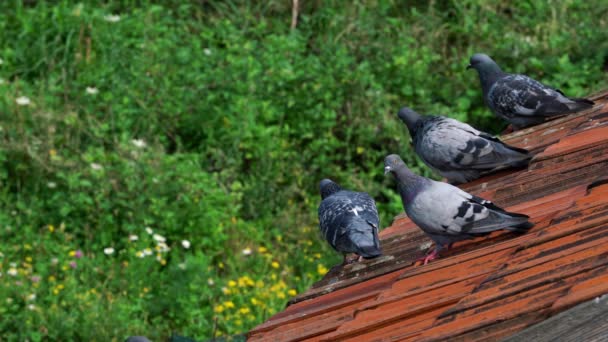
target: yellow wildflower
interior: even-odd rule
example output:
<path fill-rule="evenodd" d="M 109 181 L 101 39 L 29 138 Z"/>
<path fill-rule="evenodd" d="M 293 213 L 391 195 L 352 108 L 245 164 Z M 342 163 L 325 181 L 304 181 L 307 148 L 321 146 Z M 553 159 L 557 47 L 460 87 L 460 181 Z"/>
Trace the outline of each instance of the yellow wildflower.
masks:
<path fill-rule="evenodd" d="M 161 265 L 165 266 L 167 262 L 166 261 L 165 259 L 161 259 L 160 262 Z"/>
<path fill-rule="evenodd" d="M 72 257 L 74 257 L 76 253 L 73 249 L 72 251 L 69 252 L 69 256 Z"/>
<path fill-rule="evenodd" d="M 266 248 L 262 246 L 261 245 L 258 249 L 258 252 L 264 254 L 262 253 L 266 253 L 267 252 L 267 248 Z"/>
<path fill-rule="evenodd" d="M 50 157 L 55 157 L 57 155 L 57 151 L 54 149 L 50 149 L 49 152 Z"/>
<path fill-rule="evenodd" d="M 317 271 L 319 275 L 325 275 L 328 271 L 328 270 L 324 265 L 320 264 L 318 264 L 317 267 Z"/>
<path fill-rule="evenodd" d="M 149 288 L 145 287 L 142 289 L 144 293 L 145 293 L 149 292 Z"/>
<path fill-rule="evenodd" d="M 69 266 L 67 265 L 63 265 L 62 268 L 63 271 L 67 271 L 69 268 Z"/>
<path fill-rule="evenodd" d="M 124 267 L 128 267 L 129 263 L 128 261 L 123 261 L 123 263 L 122 263 Z"/>
<path fill-rule="evenodd" d="M 220 305 L 215 306 L 214 308 L 214 312 L 217 313 L 222 313 L 224 310 L 224 306 L 220 304 Z"/>
<path fill-rule="evenodd" d="M 237 284 L 238 283 L 232 280 L 231 280 L 229 281 L 228 282 L 228 286 L 231 287 L 235 287 Z"/>
<path fill-rule="evenodd" d="M 251 300 L 251 302 L 254 306 L 257 305 L 258 305 L 259 301 L 255 298 L 251 298 L 250 302 Z"/>
<path fill-rule="evenodd" d="M 66 287 L 62 284 L 59 284 L 55 287 L 58 288 L 60 290 L 62 290 Z"/>
<path fill-rule="evenodd" d="M 223 293 L 223 294 L 228 295 L 232 293 L 233 292 L 229 289 L 225 287 L 222 287 L 221 289 Z"/>
<path fill-rule="evenodd" d="M 25 258 L 26 262 L 31 263 L 32 263 L 33 260 L 32 257 L 28 256 Z"/>
<path fill-rule="evenodd" d="M 272 273 L 274 274 L 271 274 L 271 278 L 272 280 L 276 280 L 277 278 L 276 274 Z"/>
<path fill-rule="evenodd" d="M 274 260 L 271 264 L 272 267 L 276 269 L 278 269 L 280 266 L 281 265 L 277 262 L 275 261 Z"/>
<path fill-rule="evenodd" d="M 241 308 L 239 310 L 240 314 L 244 314 L 243 315 L 250 313 L 250 309 L 246 307 Z"/>
<path fill-rule="evenodd" d="M 281 299 L 285 299 L 286 297 L 284 293 L 283 292 L 279 292 L 277 295 L 277 297 Z"/>
<path fill-rule="evenodd" d="M 55 229 L 56 228 L 52 225 L 48 225 L 48 228 L 49 232 L 53 233 Z"/>
<path fill-rule="evenodd" d="M 290 289 L 289 291 L 288 289 L 288 294 L 289 296 L 293 296 L 297 295 L 297 291 L 294 289 Z"/>
<path fill-rule="evenodd" d="M 229 309 L 232 308 L 236 307 L 235 306 L 233 302 L 231 301 L 227 301 L 223 303 L 224 306 Z"/>
<path fill-rule="evenodd" d="M 278 235 L 276 238 L 278 242 L 282 242 L 283 238 L 282 239 L 282 235 Z"/>
<path fill-rule="evenodd" d="M 319 253 L 315 253 L 314 256 L 315 258 L 320 259 L 321 258 L 321 254 Z"/>
<path fill-rule="evenodd" d="M 56 277 L 52 275 L 48 277 L 49 282 L 54 282 L 56 281 Z"/>
<path fill-rule="evenodd" d="M 255 286 L 258 288 L 260 288 L 264 287 L 265 284 L 264 283 L 262 280 L 259 280 L 255 282 Z"/>
<path fill-rule="evenodd" d="M 224 266 L 223 262 L 219 262 L 218 265 L 219 268 L 222 269 L 224 268 Z"/>
<path fill-rule="evenodd" d="M 243 324 L 242 320 L 238 319 L 236 321 L 235 319 L 235 323 L 237 326 L 241 326 Z"/>
<path fill-rule="evenodd" d="M 27 250 L 31 250 L 32 248 L 33 247 L 29 244 L 24 244 L 24 249 Z"/>

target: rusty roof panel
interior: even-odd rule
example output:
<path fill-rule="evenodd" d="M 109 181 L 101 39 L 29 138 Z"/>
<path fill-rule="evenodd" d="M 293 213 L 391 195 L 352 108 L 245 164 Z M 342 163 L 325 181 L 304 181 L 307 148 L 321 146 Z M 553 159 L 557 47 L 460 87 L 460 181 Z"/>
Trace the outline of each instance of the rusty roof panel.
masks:
<path fill-rule="evenodd" d="M 530 149 L 535 155 L 527 169 L 509 170 L 486 176 L 461 186 L 465 190 L 491 200 L 508 210 L 528 214 L 535 226 L 525 235 L 497 232 L 482 238 L 457 243 L 450 251 L 442 252 L 441 258 L 423 266 L 413 263 L 430 247 L 430 240 L 402 213 L 381 234 L 384 257 L 346 266 L 336 266 L 309 290 L 292 299 L 285 311 L 272 317 L 249 333 L 249 339 L 257 341 L 332 341 L 336 340 L 369 341 L 437 341 L 449 339 L 453 341 L 492 341 L 512 335 L 551 316 L 608 291 L 608 165 L 608 92 L 595 96 L 596 106 L 589 111 L 571 115 L 502 137 L 505 142 Z"/>

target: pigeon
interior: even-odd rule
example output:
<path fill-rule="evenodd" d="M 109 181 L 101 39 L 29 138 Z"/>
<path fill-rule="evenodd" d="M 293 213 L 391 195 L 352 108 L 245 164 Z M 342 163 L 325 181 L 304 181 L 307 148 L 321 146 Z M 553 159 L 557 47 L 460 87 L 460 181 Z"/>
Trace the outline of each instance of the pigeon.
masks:
<path fill-rule="evenodd" d="M 330 245 L 337 251 L 344 254 L 344 264 L 348 263 L 346 255 L 351 252 L 359 255 L 359 261 L 363 258 L 370 259 L 380 256 L 381 252 L 378 234 L 379 224 L 379 217 L 374 200 L 367 193 L 344 190 L 336 183 L 329 179 L 323 179 L 320 183 L 321 203 L 318 209 L 318 213 L 321 232 Z"/>
<path fill-rule="evenodd" d="M 436 181 L 417 175 L 410 171 L 398 155 L 392 154 L 384 159 L 385 173 L 392 173 L 398 182 L 398 187 L 404 208 L 409 218 L 429 236 L 435 243 L 435 249 L 420 260 L 425 264 L 438 257 L 440 252 L 445 248 L 449 249 L 454 242 L 486 235 L 493 231 L 504 229 L 519 233 L 525 233 L 534 225 L 528 221 L 529 217 L 525 215 L 506 211 L 487 200 L 470 194 L 450 184 Z"/>
<path fill-rule="evenodd" d="M 554 116 L 572 113 L 591 108 L 595 102 L 582 98 L 568 98 L 560 90 L 549 87 L 525 75 L 505 73 L 490 57 L 484 54 L 474 54 L 470 59 L 467 69 L 474 68 L 478 72 L 485 102 L 494 114 L 510 122 L 514 129 L 519 129 L 541 123 Z"/>
<path fill-rule="evenodd" d="M 478 178 L 484 173 L 492 172 L 511 167 L 526 167 L 532 157 L 527 150 L 510 146 L 502 142 L 497 138 L 491 135 L 477 130 L 469 125 L 450 118 L 439 116 L 421 116 L 410 108 L 404 107 L 398 113 L 399 118 L 405 123 L 411 135 L 414 149 L 417 154 L 426 164 L 453 184 L 464 183 Z"/>

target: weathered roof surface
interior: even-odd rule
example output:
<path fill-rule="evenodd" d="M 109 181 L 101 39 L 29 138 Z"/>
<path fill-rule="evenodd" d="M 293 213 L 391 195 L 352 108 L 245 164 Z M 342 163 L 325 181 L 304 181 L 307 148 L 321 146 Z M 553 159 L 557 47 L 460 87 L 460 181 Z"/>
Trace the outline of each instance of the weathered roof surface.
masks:
<path fill-rule="evenodd" d="M 465 190 L 491 200 L 508 210 L 528 214 L 536 225 L 525 235 L 496 232 L 487 237 L 455 244 L 453 249 L 442 254 L 441 258 L 423 266 L 412 264 L 430 247 L 430 240 L 404 215 L 398 216 L 391 226 L 381 232 L 384 257 L 333 269 L 309 290 L 293 299 L 285 310 L 249 332 L 249 340 L 289 341 L 304 340 L 322 341 L 351 340 L 355 341 L 392 340 L 436 341 L 441 340 L 495 340 L 512 335 L 547 318 L 608 291 L 608 92 L 591 98 L 597 102 L 592 110 L 562 118 L 502 137 L 509 144 L 530 149 L 536 154 L 528 169 L 505 171 L 462 185 Z"/>

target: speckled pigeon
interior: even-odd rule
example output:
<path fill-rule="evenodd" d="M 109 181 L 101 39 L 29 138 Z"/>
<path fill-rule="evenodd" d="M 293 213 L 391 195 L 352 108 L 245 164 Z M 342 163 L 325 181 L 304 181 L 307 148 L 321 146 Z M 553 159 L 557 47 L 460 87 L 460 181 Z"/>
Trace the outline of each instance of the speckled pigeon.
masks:
<path fill-rule="evenodd" d="M 321 232 L 332 247 L 339 252 L 344 253 L 344 265 L 348 262 L 346 254 L 355 253 L 361 257 L 371 259 L 381 255 L 380 243 L 378 235 L 379 223 L 379 217 L 374 200 L 365 192 L 355 192 L 342 189 L 338 184 L 329 179 L 323 179 L 320 183 L 320 191 L 322 199 L 318 212 Z"/>
<path fill-rule="evenodd" d="M 487 200 L 470 194 L 450 184 L 435 181 L 417 175 L 410 171 L 398 155 L 393 154 L 385 158 L 385 173 L 392 173 L 397 181 L 404 208 L 409 218 L 425 232 L 435 243 L 435 249 L 423 258 L 424 264 L 438 257 L 440 251 L 447 247 L 449 249 L 454 242 L 488 234 L 493 231 L 503 229 L 520 233 L 525 232 L 533 226 L 528 220 L 528 216 L 522 214 L 512 213 L 506 211 Z"/>
<path fill-rule="evenodd" d="M 491 135 L 477 130 L 469 125 L 450 118 L 439 116 L 421 116 L 410 108 L 404 107 L 399 111 L 398 116 L 406 125 L 411 135 L 414 149 L 420 158 L 430 167 L 454 184 L 463 183 L 479 178 L 482 174 L 492 172 L 511 167 L 525 167 L 532 156 L 524 149 L 518 148 L 507 145 Z"/>
<path fill-rule="evenodd" d="M 473 68 L 478 72 L 482 88 L 484 100 L 494 114 L 510 122 L 515 130 L 541 123 L 551 117 L 575 112 L 591 108 L 595 102 L 581 98 L 568 98 L 559 90 L 551 88 L 525 75 L 505 73 L 490 57 L 484 54 L 474 54 L 470 59 L 470 63 L 466 69 Z"/>

